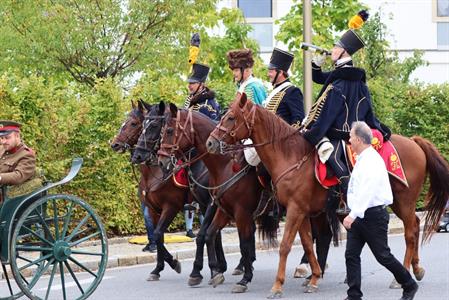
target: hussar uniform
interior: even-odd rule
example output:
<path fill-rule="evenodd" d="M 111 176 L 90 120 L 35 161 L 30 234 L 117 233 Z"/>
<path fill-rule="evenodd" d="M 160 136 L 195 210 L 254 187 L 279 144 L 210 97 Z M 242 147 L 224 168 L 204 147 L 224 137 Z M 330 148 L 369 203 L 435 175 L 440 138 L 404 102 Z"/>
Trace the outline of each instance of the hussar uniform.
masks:
<path fill-rule="evenodd" d="M 267 95 L 266 89 L 261 80 L 251 75 L 245 81 L 241 81 L 237 83 L 238 93 L 245 93 L 248 99 L 250 99 L 254 103 L 261 106 Z M 243 75 L 244 69 L 252 68 L 254 64 L 253 54 L 251 49 L 230 50 L 227 54 L 228 63 L 231 70 L 236 69 L 240 69 L 242 77 Z"/>
<path fill-rule="evenodd" d="M 289 124 L 298 128 L 304 118 L 304 113 L 303 96 L 301 90 L 292 84 L 289 79 L 287 79 L 280 83 L 274 84 L 273 89 L 269 96 L 264 100 L 263 105 L 266 109 L 274 113 L 282 118 Z M 294 57 L 292 54 L 274 47 L 274 49 L 267 69 L 276 69 L 277 74 L 273 81 L 276 82 L 278 74 L 282 71 L 287 73 L 292 63 Z"/>
<path fill-rule="evenodd" d="M 188 96 L 184 104 L 184 108 L 199 112 L 207 116 L 211 119 L 215 121 L 220 121 L 220 108 L 219 104 L 215 101 L 215 92 L 207 87 L 203 85 L 199 90 Z M 194 63 L 192 67 L 192 72 L 189 76 L 187 80 L 190 83 L 197 83 L 199 82 L 204 83 L 206 80 L 210 69 L 207 65 L 196 63 Z"/>
<path fill-rule="evenodd" d="M 349 134 L 352 123 L 356 121 L 365 121 L 371 128 L 378 129 L 387 140 L 391 133 L 389 129 L 378 121 L 374 113 L 370 95 L 366 82 L 366 75 L 363 69 L 354 67 L 351 57 L 346 57 L 336 61 L 335 70 L 328 72 L 323 72 L 319 66 L 312 64 L 312 77 L 315 83 L 324 84 L 316 101 L 303 124 L 307 130 L 303 137 L 315 146 L 320 145 L 326 137 L 332 145 L 333 150 L 327 158 L 327 162 L 331 167 L 339 180 L 344 195 L 349 181 L 349 171 L 345 162 L 343 142 L 349 140 Z M 350 56 L 365 46 L 364 42 L 355 31 L 351 29 L 346 32 L 335 45 L 344 49 Z"/>

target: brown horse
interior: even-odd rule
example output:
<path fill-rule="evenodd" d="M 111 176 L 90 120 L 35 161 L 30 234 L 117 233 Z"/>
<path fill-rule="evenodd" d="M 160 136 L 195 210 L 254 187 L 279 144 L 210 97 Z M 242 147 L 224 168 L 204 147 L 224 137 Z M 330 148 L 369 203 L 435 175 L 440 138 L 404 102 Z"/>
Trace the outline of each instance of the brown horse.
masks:
<path fill-rule="evenodd" d="M 192 163 L 182 155 L 187 150 L 195 147 L 198 155 L 196 159 L 202 158 L 209 171 L 209 181 L 210 191 L 214 199 L 214 204 L 219 207 L 206 233 L 206 244 L 213 243 L 216 235 L 222 228 L 232 220 L 236 221 L 240 242 L 240 248 L 244 265 L 244 274 L 242 279 L 233 287 L 232 292 L 237 293 L 245 292 L 253 276 L 252 264 L 255 259 L 255 223 L 253 215 L 257 209 L 262 189 L 258 181 L 255 169 L 242 162 L 242 152 L 235 161 L 230 155 L 216 155 L 208 153 L 204 144 L 210 133 L 215 127 L 216 123 L 200 113 L 177 109 L 175 105 L 170 104 L 171 113 L 167 117 L 162 136 L 159 158 L 163 168 L 167 168 L 176 158 L 184 158 L 187 166 Z M 267 222 L 261 221 L 262 236 L 269 238 L 269 242 L 274 242 L 270 238 L 274 238 L 277 228 L 277 221 L 269 222 L 267 214 L 263 216 Z M 214 286 L 222 282 L 224 276 L 216 269 L 213 279 Z M 239 171 L 236 167 L 236 162 L 240 163 Z M 211 255 L 208 260 L 215 258 Z"/>
<path fill-rule="evenodd" d="M 304 222 L 305 218 L 321 210 L 325 205 L 327 193 L 316 180 L 314 174 L 314 163 L 315 149 L 294 129 L 275 115 L 247 100 L 245 94 L 233 102 L 229 110 L 208 139 L 207 146 L 210 152 L 241 147 L 228 145 L 237 143 L 242 139 L 251 138 L 262 161 L 272 176 L 280 203 L 286 207 L 287 215 L 284 235 L 280 247 L 280 259 L 276 280 L 272 288 L 270 297 L 278 297 L 282 295 L 282 286 L 285 280 L 285 272 L 286 260 L 296 233 L 299 229 L 304 249 L 308 256 L 312 271 L 310 285 L 315 290 L 321 271 L 312 250 L 312 242 L 310 236 L 310 222 Z M 394 199 L 391 209 L 404 221 L 406 248 L 404 266 L 408 269 L 412 265 L 415 276 L 419 281 L 424 274 L 424 269 L 419 264 L 418 248 L 419 238 L 419 219 L 415 214 L 416 203 L 428 172 L 430 179 L 430 185 L 426 203 L 427 214 L 423 240 L 428 239 L 437 225 L 449 195 L 449 165 L 431 143 L 420 137 L 406 138 L 399 135 L 393 135 L 391 140 L 398 151 L 409 183 L 408 188 L 390 176 Z"/>
<path fill-rule="evenodd" d="M 190 191 L 185 188 L 180 188 L 176 186 L 171 178 L 168 180 L 162 180 L 163 176 L 162 172 L 157 164 L 149 164 L 145 163 L 140 165 L 141 176 L 139 184 L 139 196 L 142 200 L 150 209 L 150 213 L 153 221 L 156 226 L 154 235 L 157 245 L 157 267 L 150 273 L 149 280 L 158 280 L 160 276 L 160 272 L 164 267 L 164 259 L 175 271 L 180 272 L 180 265 L 165 248 L 163 241 L 163 234 L 168 226 L 176 215 L 183 207 L 185 198 Z M 139 100 L 138 105 L 132 104 L 132 110 L 129 114 L 127 119 L 123 124 L 118 134 L 111 143 L 111 146 L 114 151 L 122 153 L 129 149 L 132 153 L 136 151 L 135 147 L 142 132 L 145 114 L 148 114 L 147 118 L 155 118 L 159 117 L 163 114 L 164 108 L 162 108 L 162 114 L 159 113 L 160 107 L 156 105 L 151 106 Z M 197 256 L 201 259 L 196 259 L 194 265 L 194 269 L 189 279 L 189 283 L 193 282 L 199 284 L 202 278 L 200 272 L 203 266 L 203 257 L 204 239 L 197 238 Z M 216 249 L 220 264 L 219 265 L 223 272 L 226 270 L 226 263 L 222 246 L 221 235 L 217 236 Z M 147 160 L 151 153 L 152 148 L 144 153 L 149 155 L 143 159 Z M 160 134 L 161 125 L 156 134 L 158 140 Z M 147 145 L 151 148 L 155 145 L 153 141 Z M 148 130 L 154 124 L 147 124 Z M 205 207 L 207 205 L 202 205 L 206 218 Z M 210 200 L 208 196 L 203 194 L 207 198 L 206 202 Z"/>

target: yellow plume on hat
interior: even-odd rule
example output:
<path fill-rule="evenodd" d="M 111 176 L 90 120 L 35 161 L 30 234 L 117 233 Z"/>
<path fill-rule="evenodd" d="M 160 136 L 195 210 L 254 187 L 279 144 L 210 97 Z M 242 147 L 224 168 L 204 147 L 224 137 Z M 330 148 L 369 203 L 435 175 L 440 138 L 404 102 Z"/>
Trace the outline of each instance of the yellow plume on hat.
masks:
<path fill-rule="evenodd" d="M 200 48 L 199 50 L 200 41 L 200 37 L 198 33 L 194 33 L 190 41 L 189 54 L 189 58 L 188 63 L 191 65 L 193 65 L 196 61 L 199 54 Z"/>
<path fill-rule="evenodd" d="M 353 16 L 349 21 L 348 25 L 350 29 L 360 29 L 366 21 L 368 19 L 369 15 L 367 11 L 365 10 L 360 10 L 357 15 Z"/>

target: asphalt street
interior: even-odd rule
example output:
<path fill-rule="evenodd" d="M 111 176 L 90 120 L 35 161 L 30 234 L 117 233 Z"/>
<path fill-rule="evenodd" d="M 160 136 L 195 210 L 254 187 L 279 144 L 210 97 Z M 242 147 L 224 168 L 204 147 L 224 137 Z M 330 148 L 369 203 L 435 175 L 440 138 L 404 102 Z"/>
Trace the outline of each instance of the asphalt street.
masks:
<path fill-rule="evenodd" d="M 209 270 L 202 270 L 205 278 L 199 287 L 193 288 L 187 286 L 187 279 L 192 267 L 192 260 L 182 261 L 182 274 L 177 274 L 168 267 L 163 271 L 159 282 L 149 282 L 145 280 L 155 264 L 150 264 L 110 269 L 106 273 L 102 282 L 90 299 L 106 299 L 110 300 L 135 299 L 159 299 L 163 300 L 192 299 L 198 300 L 205 299 L 218 299 L 222 300 L 237 299 L 265 299 L 269 292 L 276 274 L 278 259 L 278 251 L 258 251 L 253 282 L 249 286 L 248 292 L 244 294 L 231 294 L 231 288 L 241 278 L 230 275 L 230 270 L 238 263 L 239 255 L 227 255 L 229 271 L 225 273 L 225 281 L 223 285 L 213 288 L 207 285 Z M 283 299 L 345 299 L 347 286 L 343 282 L 345 275 L 344 253 L 345 242 L 340 247 L 332 248 L 329 254 L 329 268 L 320 284 L 318 294 L 304 294 L 301 287 L 302 279 L 294 279 L 292 275 L 302 253 L 302 249 L 298 247 L 293 248 L 288 260 Z M 419 284 L 420 288 L 415 299 L 420 300 L 449 299 L 449 233 L 439 233 L 434 235 L 430 243 L 420 248 L 422 266 L 426 269 L 425 277 Z M 401 291 L 388 288 L 393 276 L 377 262 L 366 246 L 362 254 L 362 279 L 364 299 L 400 299 Z M 390 236 L 390 246 L 394 255 L 401 261 L 405 250 L 403 234 Z M 70 290 L 77 287 L 73 286 Z"/>

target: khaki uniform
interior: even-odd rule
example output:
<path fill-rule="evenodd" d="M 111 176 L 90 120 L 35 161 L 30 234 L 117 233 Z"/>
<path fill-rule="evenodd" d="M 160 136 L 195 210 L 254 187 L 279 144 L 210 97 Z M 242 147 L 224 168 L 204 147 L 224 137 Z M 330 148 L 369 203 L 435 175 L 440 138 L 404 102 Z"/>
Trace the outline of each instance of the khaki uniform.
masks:
<path fill-rule="evenodd" d="M 29 179 L 35 174 L 35 170 L 36 164 L 35 155 L 34 151 L 23 144 L 20 144 L 15 150 L 10 152 L 6 151 L 0 145 L 0 185 L 18 185 L 23 183 Z"/>

